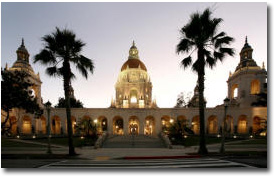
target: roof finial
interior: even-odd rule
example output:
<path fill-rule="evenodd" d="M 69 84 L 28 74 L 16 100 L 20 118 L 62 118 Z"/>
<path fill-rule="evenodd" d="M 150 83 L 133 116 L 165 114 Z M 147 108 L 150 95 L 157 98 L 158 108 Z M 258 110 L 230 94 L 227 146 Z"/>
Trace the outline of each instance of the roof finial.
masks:
<path fill-rule="evenodd" d="M 262 65 L 262 69 L 265 69 L 265 65 L 263 61 Z"/>
<path fill-rule="evenodd" d="M 248 42 L 247 41 L 247 37 L 246 35 L 245 41 L 246 45 Z"/>
<path fill-rule="evenodd" d="M 24 38 L 22 38 L 22 41 L 21 46 L 24 46 Z"/>
<path fill-rule="evenodd" d="M 132 46 L 135 46 L 135 41 L 133 39 L 133 43 Z"/>

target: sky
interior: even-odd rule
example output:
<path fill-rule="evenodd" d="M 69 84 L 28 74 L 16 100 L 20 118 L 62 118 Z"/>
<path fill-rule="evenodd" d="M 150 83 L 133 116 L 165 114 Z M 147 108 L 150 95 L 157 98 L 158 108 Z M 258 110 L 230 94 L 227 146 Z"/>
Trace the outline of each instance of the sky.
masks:
<path fill-rule="evenodd" d="M 77 79 L 72 82 L 76 98 L 81 100 L 87 108 L 105 108 L 110 106 L 111 99 L 115 96 L 115 86 L 121 67 L 128 57 L 128 52 L 134 39 L 139 52 L 140 59 L 145 63 L 153 85 L 153 96 L 156 100 L 159 107 L 175 107 L 177 97 L 180 92 L 193 93 L 197 78 L 196 73 L 191 70 L 180 67 L 180 62 L 186 55 L 176 54 L 176 46 L 181 39 L 180 30 L 189 20 L 191 14 L 197 11 L 201 12 L 208 7 L 213 11 L 213 16 L 224 20 L 219 27 L 219 31 L 224 31 L 235 39 L 231 46 L 235 49 L 236 53 L 234 57 L 227 57 L 213 69 L 206 69 L 205 90 L 205 97 L 209 108 L 223 103 L 223 99 L 227 96 L 227 82 L 229 71 L 233 72 L 239 62 L 239 53 L 245 43 L 245 36 L 249 37 L 248 42 L 254 50 L 253 57 L 259 66 L 264 62 L 267 68 L 267 3 L 189 3 L 185 2 L 177 3 L 48 3 L 9 3 L 1 2 L 1 64 L 3 68 L 7 62 L 10 68 L 16 60 L 16 51 L 20 44 L 23 36 L 27 48 L 30 54 L 30 61 L 35 73 L 39 72 L 42 83 L 42 97 L 45 102 L 49 100 L 55 105 L 60 97 L 64 97 L 62 79 L 50 77 L 45 74 L 45 67 L 38 63 L 32 64 L 33 56 L 43 48 L 41 37 L 54 31 L 55 27 L 65 28 L 73 30 L 78 38 L 86 43 L 82 55 L 92 59 L 95 65 L 94 74 L 85 79 L 75 71 Z"/>

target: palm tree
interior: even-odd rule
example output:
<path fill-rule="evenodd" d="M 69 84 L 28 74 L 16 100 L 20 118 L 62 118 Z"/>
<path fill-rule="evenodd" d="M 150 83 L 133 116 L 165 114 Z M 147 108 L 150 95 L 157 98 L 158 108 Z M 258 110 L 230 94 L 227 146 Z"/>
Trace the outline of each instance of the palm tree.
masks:
<path fill-rule="evenodd" d="M 205 108 L 204 95 L 204 87 L 205 67 L 208 66 L 212 69 L 216 64 L 218 60 L 223 61 L 226 55 L 234 56 L 234 50 L 228 46 L 234 39 L 231 37 L 227 36 L 225 32 L 218 32 L 218 27 L 222 20 L 221 18 L 211 18 L 212 12 L 208 8 L 201 14 L 197 12 L 190 16 L 190 20 L 180 31 L 182 35 L 181 40 L 177 46 L 177 53 L 190 54 L 181 61 L 181 65 L 185 68 L 191 66 L 193 71 L 194 71 L 198 74 L 199 92 L 199 104 L 200 126 L 200 141 L 199 154 L 208 154 L 205 142 L 205 124 L 204 119 L 205 115 L 204 112 Z M 197 57 L 193 63 L 192 56 L 193 52 L 197 52 Z"/>
<path fill-rule="evenodd" d="M 71 115 L 70 104 L 70 85 L 71 81 L 75 76 L 71 70 L 71 63 L 75 65 L 77 70 L 87 79 L 89 72 L 93 73 L 94 67 L 93 61 L 80 54 L 85 43 L 78 39 L 76 39 L 76 36 L 73 31 L 65 29 L 61 31 L 57 26 L 55 31 L 48 35 L 41 38 L 45 45 L 43 49 L 34 57 L 34 63 L 39 62 L 44 65 L 50 66 L 46 69 L 46 73 L 51 76 L 57 76 L 63 78 L 64 91 L 65 95 L 66 104 L 67 124 L 68 139 L 69 151 L 69 155 L 76 155 L 73 144 L 72 131 Z"/>

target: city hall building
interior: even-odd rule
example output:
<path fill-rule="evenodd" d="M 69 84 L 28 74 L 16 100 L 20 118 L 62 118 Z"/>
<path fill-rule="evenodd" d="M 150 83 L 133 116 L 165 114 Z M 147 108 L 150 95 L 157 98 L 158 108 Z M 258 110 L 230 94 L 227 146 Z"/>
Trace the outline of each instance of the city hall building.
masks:
<path fill-rule="evenodd" d="M 164 128 L 169 126 L 179 120 L 192 130 L 195 134 L 199 134 L 200 127 L 198 101 L 198 87 L 194 87 L 194 94 L 191 100 L 192 106 L 187 108 L 162 108 L 158 107 L 156 101 L 152 99 L 152 83 L 148 74 L 146 66 L 139 54 L 134 42 L 129 51 L 129 56 L 125 63 L 121 67 L 116 84 L 114 85 L 116 93 L 115 97 L 108 108 L 71 108 L 71 114 L 72 124 L 74 133 L 76 134 L 75 126 L 85 119 L 89 119 L 97 122 L 97 128 L 99 133 L 105 131 L 110 135 L 113 134 L 120 135 L 141 134 L 157 136 Z M 228 130 L 232 134 L 248 134 L 252 132 L 256 132 L 265 127 L 267 120 L 267 107 L 257 107 L 251 106 L 251 102 L 256 102 L 258 97 L 257 94 L 263 92 L 267 93 L 267 72 L 264 65 L 259 67 L 253 58 L 253 50 L 246 40 L 244 45 L 240 53 L 240 61 L 235 70 L 234 73 L 230 73 L 227 81 L 228 87 L 228 93 L 224 97 L 228 96 L 230 100 L 227 111 L 226 120 Z M 11 122 L 17 122 L 12 127 L 11 131 L 15 136 L 18 132 L 22 135 L 32 135 L 34 131 L 38 135 L 47 134 L 47 110 L 44 109 L 44 114 L 39 118 L 34 118 L 34 114 L 28 114 L 19 109 L 13 109 L 10 115 Z M 28 72 L 31 76 L 30 80 L 34 83 L 32 89 L 40 105 L 44 108 L 41 94 L 41 85 L 43 80 L 40 80 L 39 74 L 36 75 L 29 62 L 29 54 L 23 42 L 16 52 L 18 58 L 10 69 L 6 64 L 5 70 L 20 70 Z M 225 109 L 224 105 L 219 105 L 213 108 L 205 108 L 205 122 L 207 134 L 218 134 L 222 125 L 225 114 Z M 50 115 L 51 131 L 52 135 L 59 135 L 67 133 L 66 116 L 66 112 L 64 108 L 51 108 Z M 5 113 L 2 109 L 1 114 L 2 122 L 5 118 Z M 44 100 L 48 98 L 44 97 Z"/>

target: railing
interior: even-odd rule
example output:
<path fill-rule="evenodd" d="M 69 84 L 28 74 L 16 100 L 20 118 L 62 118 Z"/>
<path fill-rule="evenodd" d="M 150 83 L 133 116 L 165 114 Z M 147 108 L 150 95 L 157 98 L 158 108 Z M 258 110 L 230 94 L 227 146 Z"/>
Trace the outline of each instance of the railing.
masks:
<path fill-rule="evenodd" d="M 108 135 L 108 134 L 105 130 L 102 134 L 102 136 L 101 134 L 95 143 L 94 147 L 95 149 L 100 148 L 101 148 Z"/>

